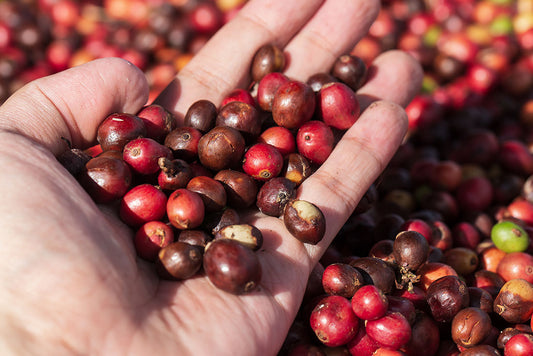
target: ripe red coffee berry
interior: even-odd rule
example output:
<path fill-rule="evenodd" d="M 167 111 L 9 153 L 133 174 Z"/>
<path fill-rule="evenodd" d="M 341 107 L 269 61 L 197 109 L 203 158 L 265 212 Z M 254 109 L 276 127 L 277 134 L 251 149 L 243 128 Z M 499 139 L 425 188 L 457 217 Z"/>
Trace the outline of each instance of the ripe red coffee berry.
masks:
<path fill-rule="evenodd" d="M 164 190 L 168 191 L 172 191 L 180 188 L 184 188 L 193 177 L 193 173 L 192 169 L 187 162 L 180 159 L 171 160 L 165 157 L 161 157 L 158 161 L 158 165 L 160 166 L 161 170 L 157 178 L 159 187 Z"/>
<path fill-rule="evenodd" d="M 238 88 L 233 90 L 225 96 L 220 105 L 221 108 L 231 102 L 236 101 L 245 103 L 253 107 L 255 107 L 255 101 L 253 97 L 249 91 L 245 89 Z"/>
<path fill-rule="evenodd" d="M 141 184 L 130 189 L 123 197 L 120 203 L 119 214 L 122 220 L 123 221 L 130 226 L 137 227 L 150 221 L 156 220 L 160 220 L 165 216 L 166 210 L 167 196 L 158 188 L 150 184 Z"/>
<path fill-rule="evenodd" d="M 345 84 L 338 82 L 333 82 L 324 85 L 318 93 L 317 101 L 319 113 L 326 124 L 337 129 L 344 130 L 348 129 L 356 122 L 359 117 L 360 111 L 360 106 L 354 91 Z"/>
<path fill-rule="evenodd" d="M 314 113 L 316 105 L 315 93 L 309 85 L 298 81 L 291 80 L 279 87 L 275 94 L 272 106 L 272 116 L 276 124 L 290 129 L 294 129 L 300 127 L 304 123 L 310 120 Z"/>
<path fill-rule="evenodd" d="M 250 248 L 235 240 L 227 239 L 219 239 L 213 241 L 207 245 L 203 260 L 203 267 L 210 282 L 218 288 L 233 294 L 243 294 L 248 293 L 257 288 L 260 282 L 262 273 L 260 262 L 255 252 Z"/>
<path fill-rule="evenodd" d="M 174 158 L 173 157 L 171 150 L 167 147 L 150 138 L 137 138 L 129 142 L 124 146 L 123 155 L 124 161 L 129 164 L 133 171 L 142 175 L 149 175 L 158 172 L 160 168 L 158 162 L 159 158 L 164 157 L 170 159 Z"/>
<path fill-rule="evenodd" d="M 297 133 L 296 138 L 296 143 L 299 153 L 313 163 L 320 165 L 325 162 L 333 150 L 335 142 L 335 139 L 331 128 L 322 121 L 312 120 L 303 124 L 302 124 Z"/>
<path fill-rule="evenodd" d="M 353 311 L 360 319 L 367 320 L 374 320 L 383 317 L 386 313 L 388 309 L 389 301 L 384 293 L 374 285 L 365 285 L 358 289 L 353 296 L 351 302 Z"/>
<path fill-rule="evenodd" d="M 515 335 L 510 338 L 505 345 L 504 350 L 504 356 L 525 356 L 533 354 L 533 335 L 525 333 L 521 333 L 516 335 Z"/>
<path fill-rule="evenodd" d="M 146 135 L 146 128 L 142 119 L 134 115 L 125 113 L 115 113 L 110 115 L 98 126 L 97 133 L 97 141 L 101 146 L 103 151 L 112 150 L 122 151 L 127 142 Z"/>
<path fill-rule="evenodd" d="M 292 132 L 286 128 L 279 126 L 273 126 L 263 131 L 257 139 L 257 143 L 264 143 L 269 144 L 277 148 L 280 153 L 285 156 L 296 151 L 296 145 L 295 138 Z"/>
<path fill-rule="evenodd" d="M 168 198 L 167 205 L 167 215 L 170 222 L 173 226 L 179 229 L 192 229 L 201 225 L 204 219 L 205 213 L 205 208 L 202 199 L 198 193 L 183 188 L 175 190 Z"/>
<path fill-rule="evenodd" d="M 163 107 L 159 105 L 155 104 L 151 104 L 142 108 L 137 114 L 138 117 L 143 120 L 144 124 L 146 128 L 146 136 L 153 139 L 157 141 L 161 141 L 176 125 L 175 119 L 171 113 Z"/>
<path fill-rule="evenodd" d="M 325 345 L 329 347 L 335 347 L 344 345 L 354 338 L 359 328 L 359 320 L 352 310 L 350 302 L 347 298 L 336 295 L 328 296 L 321 299 L 312 311 L 310 317 L 310 325 L 319 340 Z"/>
<path fill-rule="evenodd" d="M 265 111 L 270 112 L 272 111 L 273 103 L 276 91 L 285 83 L 289 82 L 289 78 L 283 74 L 279 72 L 273 72 L 264 76 L 258 84 L 257 87 L 257 100 L 259 107 Z"/>
<path fill-rule="evenodd" d="M 244 155 L 243 163 L 242 165 L 243 171 L 255 179 L 262 181 L 266 181 L 279 175 L 283 166 L 283 158 L 280 152 L 273 146 L 263 143 L 257 143 L 248 148 L 248 149 Z"/>
<path fill-rule="evenodd" d="M 364 278 L 360 271 L 348 264 L 339 262 L 337 263 L 332 263 L 325 268 L 322 277 L 322 285 L 325 293 L 332 295 L 339 295 L 348 298 L 352 298 L 355 293 L 364 283 Z"/>
<path fill-rule="evenodd" d="M 366 331 L 369 336 L 380 344 L 394 349 L 398 349 L 407 343 L 411 337 L 411 326 L 405 317 L 400 312 L 387 312 L 383 317 L 373 320 L 368 320 L 366 323 Z"/>
<path fill-rule="evenodd" d="M 172 227 L 161 221 L 150 221 L 141 226 L 137 231 L 134 238 L 134 245 L 138 256 L 149 261 L 155 261 L 160 250 L 174 241 L 174 233 Z"/>
<path fill-rule="evenodd" d="M 304 243 L 315 244 L 321 241 L 324 236 L 326 227 L 325 217 L 319 208 L 314 204 L 304 200 L 295 199 L 288 202 L 284 209 L 283 220 L 286 228 L 293 236 Z"/>

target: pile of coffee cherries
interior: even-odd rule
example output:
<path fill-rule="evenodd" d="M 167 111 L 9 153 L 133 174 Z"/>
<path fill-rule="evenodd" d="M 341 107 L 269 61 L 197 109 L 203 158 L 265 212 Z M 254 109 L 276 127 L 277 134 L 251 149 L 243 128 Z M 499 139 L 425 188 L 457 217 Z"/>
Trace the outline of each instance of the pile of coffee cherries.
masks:
<path fill-rule="evenodd" d="M 156 104 L 146 105 L 137 114 L 114 113 L 105 118 L 97 130 L 97 146 L 88 151 L 70 150 L 58 158 L 77 179 L 96 203 L 115 206 L 122 221 L 135 230 L 134 244 L 139 257 L 154 263 L 161 278 L 180 280 L 192 277 L 202 269 L 214 285 L 228 292 L 240 294 L 254 290 L 260 282 L 261 268 L 255 252 L 262 247 L 263 239 L 261 231 L 252 225 L 241 222 L 240 215 L 244 209 L 254 208 L 266 215 L 281 218 L 290 234 L 304 243 L 316 244 L 323 238 L 326 226 L 324 215 L 315 204 L 296 198 L 296 188 L 329 156 L 335 145 L 335 138 L 358 119 L 360 108 L 354 89 L 339 78 L 345 78 L 358 86 L 365 80 L 366 66 L 359 58 L 348 55 L 339 57 L 333 71 L 338 76 L 315 77 L 310 84 L 292 80 L 280 72 L 285 68 L 285 54 L 274 45 L 265 45 L 256 52 L 251 67 L 254 91 L 237 89 L 228 94 L 218 109 L 211 101 L 201 99 L 191 105 L 185 115 L 183 126 L 177 127 L 175 118 L 164 108 Z"/>

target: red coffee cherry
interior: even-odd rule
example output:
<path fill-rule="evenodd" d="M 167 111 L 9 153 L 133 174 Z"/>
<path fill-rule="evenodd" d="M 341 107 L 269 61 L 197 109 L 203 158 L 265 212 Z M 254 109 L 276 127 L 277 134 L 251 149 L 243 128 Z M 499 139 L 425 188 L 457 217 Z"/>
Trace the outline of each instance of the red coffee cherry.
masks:
<path fill-rule="evenodd" d="M 133 171 L 142 175 L 149 175 L 158 172 L 160 168 L 158 162 L 161 157 L 172 159 L 173 157 L 171 150 L 167 147 L 150 138 L 137 138 L 129 142 L 124 146 L 123 157 L 124 161 L 129 164 Z"/>
<path fill-rule="evenodd" d="M 166 210 L 167 196 L 161 190 L 150 184 L 142 184 L 134 187 L 127 192 L 123 197 L 120 204 L 119 213 L 122 220 L 123 221 L 130 226 L 137 227 L 151 221 L 160 220 L 165 216 Z"/>
<path fill-rule="evenodd" d="M 250 147 L 249 147 L 244 156 L 242 167 L 244 172 L 256 179 L 262 181 L 266 181 L 279 175 L 283 166 L 283 158 L 280 152 L 273 146 L 263 143 L 257 143 Z"/>
<path fill-rule="evenodd" d="M 136 116 L 131 114 L 121 113 L 115 113 L 110 115 L 98 126 L 97 133 L 97 140 L 104 151 L 113 150 L 122 151 L 127 142 L 146 135 L 146 128 L 143 120 Z"/>
<path fill-rule="evenodd" d="M 302 124 L 298 130 L 296 137 L 296 142 L 299 153 L 313 163 L 320 165 L 325 162 L 333 150 L 335 142 L 334 136 L 331 128 L 322 121 L 312 120 L 303 124 Z"/>
<path fill-rule="evenodd" d="M 323 297 L 315 307 L 311 313 L 310 320 L 311 327 L 320 341 L 325 345 L 331 347 L 335 347 L 347 344 L 357 333 L 359 326 L 359 320 L 353 311 L 349 300 L 344 297 L 336 295 Z"/>
<path fill-rule="evenodd" d="M 149 261 L 155 261 L 160 250 L 174 241 L 174 233 L 172 227 L 161 221 L 149 221 L 140 227 L 137 231 L 134 238 L 134 245 L 138 256 Z"/>
<path fill-rule="evenodd" d="M 351 127 L 356 122 L 359 117 L 360 111 L 360 106 L 353 90 L 345 84 L 338 82 L 332 82 L 324 85 L 318 93 L 317 100 L 319 113 L 325 123 L 330 126 L 340 130 L 345 130 Z"/>
<path fill-rule="evenodd" d="M 169 132 L 173 130 L 176 125 L 176 122 L 174 116 L 162 106 L 155 104 L 151 104 L 142 108 L 137 114 L 137 116 L 142 119 L 146 128 L 146 136 L 160 142 Z"/>
<path fill-rule="evenodd" d="M 167 205 L 167 215 L 170 222 L 173 226 L 181 230 L 188 229 L 193 229 L 200 226 L 204 220 L 205 212 L 205 208 L 202 199 L 198 193 L 183 188 L 175 190 L 168 198 Z"/>

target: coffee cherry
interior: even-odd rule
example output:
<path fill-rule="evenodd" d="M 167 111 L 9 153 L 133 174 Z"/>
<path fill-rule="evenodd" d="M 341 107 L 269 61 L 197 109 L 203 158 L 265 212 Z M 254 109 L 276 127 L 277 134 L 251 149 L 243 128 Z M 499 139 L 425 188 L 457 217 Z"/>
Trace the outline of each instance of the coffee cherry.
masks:
<path fill-rule="evenodd" d="M 405 317 L 401 314 L 397 312 L 388 312 L 383 317 L 373 320 L 368 320 L 366 323 L 366 331 L 369 336 L 380 344 L 394 349 L 398 349 L 407 343 L 411 337 L 411 327 Z"/>
<path fill-rule="evenodd" d="M 353 91 L 357 91 L 364 83 L 366 79 L 367 75 L 367 68 L 365 63 L 360 57 L 348 54 L 339 56 L 333 65 L 331 72 L 332 75 L 350 87 Z"/>
<path fill-rule="evenodd" d="M 239 131 L 247 143 L 254 142 L 261 132 L 261 121 L 259 113 L 255 107 L 246 103 L 238 101 L 234 101 L 228 103 L 219 110 L 216 120 L 216 126 L 225 126 L 230 127 Z"/>
<path fill-rule="evenodd" d="M 533 285 L 525 280 L 517 278 L 507 281 L 502 287 L 494 300 L 494 312 L 510 323 L 523 323 L 529 320 L 533 313 Z"/>
<path fill-rule="evenodd" d="M 172 151 L 174 157 L 189 162 L 195 161 L 198 157 L 198 150 L 199 142 L 202 136 L 201 131 L 191 126 L 182 126 L 184 127 L 176 128 L 167 134 L 164 140 L 164 145 Z"/>
<path fill-rule="evenodd" d="M 529 245 L 529 237 L 526 231 L 519 225 L 511 221 L 502 221 L 497 223 L 492 227 L 491 234 L 491 239 L 498 248 L 507 253 L 514 252 L 521 252 L 526 250 Z"/>
<path fill-rule="evenodd" d="M 158 165 L 162 169 L 158 175 L 158 184 L 161 189 L 168 191 L 174 191 L 174 190 L 186 187 L 188 183 L 193 177 L 193 173 L 192 169 L 188 163 L 180 159 L 171 160 L 165 157 L 161 157 L 158 161 Z"/>
<path fill-rule="evenodd" d="M 295 197 L 296 191 L 296 184 L 284 177 L 275 177 L 265 182 L 261 187 L 257 195 L 256 204 L 259 210 L 266 215 L 278 217 L 282 215 L 286 204 Z"/>
<path fill-rule="evenodd" d="M 284 157 L 289 154 L 295 152 L 296 146 L 295 138 L 292 132 L 286 128 L 279 126 L 273 126 L 263 131 L 257 139 L 257 143 L 262 143 L 269 144 L 277 148 L 280 153 Z"/>
<path fill-rule="evenodd" d="M 421 234 L 415 231 L 402 231 L 395 238 L 393 246 L 393 253 L 395 261 L 399 266 L 412 271 L 417 270 L 422 264 L 426 262 L 429 254 L 429 245 L 425 237 Z"/>
<path fill-rule="evenodd" d="M 124 147 L 123 154 L 123 158 L 126 163 L 128 163 L 134 172 L 143 175 L 147 175 L 155 173 L 159 171 L 160 167 L 158 162 L 160 158 L 172 159 L 173 157 L 172 153 L 169 148 L 150 138 L 138 138 L 128 142 Z"/>
<path fill-rule="evenodd" d="M 304 83 L 292 80 L 279 87 L 275 94 L 272 106 L 272 116 L 277 125 L 285 127 L 289 129 L 294 129 L 299 127 L 304 123 L 311 119 L 315 110 L 316 104 L 315 95 L 311 87 Z"/>
<path fill-rule="evenodd" d="M 200 269 L 202 265 L 202 254 L 200 248 L 180 241 L 176 241 L 163 248 L 159 251 L 157 260 L 156 261 L 156 270 L 161 278 L 173 280 L 181 280 L 189 278 L 195 275 Z"/>
<path fill-rule="evenodd" d="M 127 192 L 131 185 L 132 179 L 132 174 L 129 167 L 120 156 L 117 150 L 118 155 L 114 157 L 111 155 L 104 155 L 93 158 L 88 161 L 84 169 L 80 174 L 78 178 L 79 182 L 95 202 L 100 203 L 109 203 L 122 197 Z"/>
<path fill-rule="evenodd" d="M 445 276 L 436 280 L 430 284 L 426 294 L 426 299 L 431 311 L 431 313 L 435 320 L 439 322 L 451 322 L 456 314 L 461 310 L 469 306 L 469 297 L 467 284 L 456 276 Z"/>
<path fill-rule="evenodd" d="M 127 192 L 122 198 L 120 203 L 119 214 L 121 219 L 130 226 L 137 227 L 150 221 L 161 220 L 165 215 L 166 211 L 167 197 L 161 190 L 150 184 L 142 184 L 134 187 Z"/>
<path fill-rule="evenodd" d="M 174 233 L 172 227 L 161 221 L 149 221 L 140 227 L 137 231 L 134 238 L 134 245 L 138 256 L 149 261 L 155 261 L 159 252 L 162 248 L 167 246 L 174 241 Z"/>
<path fill-rule="evenodd" d="M 348 298 L 352 298 L 354 294 L 364 283 L 363 277 L 358 270 L 348 264 L 342 263 L 333 263 L 329 265 L 323 270 L 321 281 L 325 293 L 332 295 L 339 295 Z"/>
<path fill-rule="evenodd" d="M 313 173 L 313 169 L 308 159 L 301 155 L 297 153 L 289 153 L 284 159 L 284 165 L 282 170 L 281 175 L 293 182 L 297 185 L 299 185 Z"/>
<path fill-rule="evenodd" d="M 389 303 L 388 299 L 382 291 L 374 285 L 366 285 L 361 287 L 356 291 L 351 300 L 353 312 L 361 319 L 366 320 L 374 320 L 383 317 L 387 312 Z"/>
<path fill-rule="evenodd" d="M 310 323 L 312 329 L 320 341 L 325 345 L 331 347 L 341 346 L 347 344 L 356 334 L 359 328 L 359 320 L 352 310 L 349 299 L 336 295 L 323 297 L 311 312 Z"/>
<path fill-rule="evenodd" d="M 325 124 L 340 130 L 345 130 L 351 127 L 356 122 L 359 117 L 360 111 L 360 106 L 353 90 L 343 83 L 335 82 L 323 85 L 317 96 L 318 111 Z"/>
<path fill-rule="evenodd" d="M 221 102 L 220 107 L 221 108 L 234 101 L 245 103 L 253 107 L 257 106 L 256 105 L 255 101 L 252 95 L 248 90 L 240 88 L 238 88 L 233 90 L 224 97 Z"/>
<path fill-rule="evenodd" d="M 203 266 L 209 281 L 218 288 L 233 294 L 241 294 L 248 293 L 254 290 L 258 287 L 262 275 L 261 265 L 255 252 L 250 248 L 235 240 L 229 239 L 219 239 L 213 241 L 207 247 L 203 259 Z"/>
<path fill-rule="evenodd" d="M 272 112 L 273 103 L 275 95 L 280 86 L 288 82 L 289 82 L 289 78 L 283 74 L 279 72 L 273 72 L 264 76 L 259 82 L 257 86 L 257 100 L 259 107 L 263 110 L 268 112 Z"/>
<path fill-rule="evenodd" d="M 244 153 L 245 145 L 245 141 L 243 136 L 238 130 L 231 127 L 223 126 L 217 126 L 201 137 L 198 146 L 198 153 L 199 159 L 203 166 L 214 171 L 219 171 L 237 166 L 241 160 Z"/>
<path fill-rule="evenodd" d="M 212 178 L 222 183 L 226 192 L 227 200 L 227 204 L 232 207 L 238 209 L 250 207 L 255 203 L 257 195 L 258 189 L 256 181 L 246 173 L 229 169 L 218 171 L 218 173 Z"/>
<path fill-rule="evenodd" d="M 185 115 L 184 120 L 184 126 L 188 127 L 192 127 L 203 133 L 207 132 L 214 128 L 217 114 L 217 109 L 215 105 L 210 101 L 202 99 L 195 102 L 189 107 Z"/>
<path fill-rule="evenodd" d="M 214 239 L 230 239 L 238 241 L 248 247 L 254 251 L 259 250 L 262 246 L 263 242 L 263 238 L 262 234 L 260 230 L 254 226 L 249 224 L 231 224 L 223 227 L 214 234 Z"/>
<path fill-rule="evenodd" d="M 205 214 L 205 208 L 202 199 L 198 193 L 182 188 L 183 189 L 178 189 L 171 193 L 168 199 L 166 208 L 169 221 L 175 227 L 179 229 L 192 229 L 198 227 L 202 224 Z"/>
<path fill-rule="evenodd" d="M 97 133 L 97 140 L 104 151 L 109 150 L 113 150 L 122 151 L 127 142 L 146 135 L 146 128 L 143 120 L 136 116 L 131 114 L 121 113 L 115 113 L 110 115 L 98 126 Z"/>
<path fill-rule="evenodd" d="M 282 50 L 278 47 L 272 44 L 267 44 L 260 47 L 256 52 L 252 60 L 251 69 L 251 76 L 253 81 L 258 82 L 266 75 L 273 72 L 281 72 L 285 67 L 285 56 Z"/>
<path fill-rule="evenodd" d="M 197 176 L 189 180 L 187 184 L 186 188 L 194 192 L 198 193 L 203 200 L 206 212 L 219 211 L 223 209 L 226 205 L 227 201 L 227 197 L 226 192 L 222 183 L 218 181 L 213 178 L 206 176 Z"/>
<path fill-rule="evenodd" d="M 266 181 L 279 175 L 283 166 L 283 158 L 280 152 L 273 146 L 263 143 L 257 143 L 248 148 L 248 149 L 244 155 L 242 167 L 243 171 L 255 179 L 262 181 Z"/>
<path fill-rule="evenodd" d="M 316 244 L 321 241 L 325 233 L 326 226 L 325 217 L 319 208 L 315 205 L 307 201 L 301 200 L 291 200 L 286 204 L 283 215 L 283 219 L 285 226 L 290 233 L 299 240 L 305 243 Z"/>
<path fill-rule="evenodd" d="M 296 143 L 299 153 L 311 162 L 319 165 L 325 162 L 333 150 L 335 142 L 334 136 L 331 128 L 322 121 L 312 120 L 301 125 L 296 136 Z"/>
<path fill-rule="evenodd" d="M 142 108 L 137 114 L 138 117 L 143 120 L 146 130 L 146 136 L 160 142 L 176 125 L 176 122 L 174 116 L 162 106 L 155 104 L 151 104 Z"/>
<path fill-rule="evenodd" d="M 458 345 L 463 347 L 470 348 L 480 344 L 488 338 L 492 329 L 492 324 L 489 315 L 484 311 L 478 308 L 468 307 L 460 311 L 454 316 L 451 327 L 452 337 L 453 341 Z"/>

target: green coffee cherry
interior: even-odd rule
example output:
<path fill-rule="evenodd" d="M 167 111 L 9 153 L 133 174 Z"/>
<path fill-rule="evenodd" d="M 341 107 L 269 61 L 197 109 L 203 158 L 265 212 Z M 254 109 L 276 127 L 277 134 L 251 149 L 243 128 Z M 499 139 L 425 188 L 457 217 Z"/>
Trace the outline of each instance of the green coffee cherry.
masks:
<path fill-rule="evenodd" d="M 497 223 L 492 227 L 491 234 L 491 238 L 496 247 L 507 253 L 514 252 L 522 252 L 526 250 L 529 244 L 529 237 L 526 231 L 519 225 L 511 221 L 502 221 Z"/>

